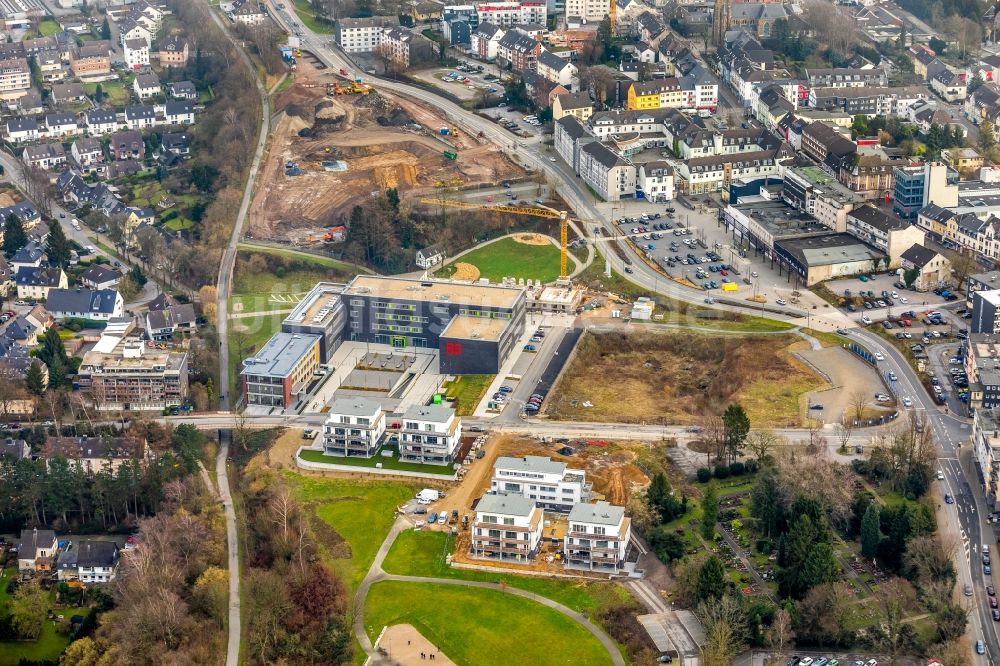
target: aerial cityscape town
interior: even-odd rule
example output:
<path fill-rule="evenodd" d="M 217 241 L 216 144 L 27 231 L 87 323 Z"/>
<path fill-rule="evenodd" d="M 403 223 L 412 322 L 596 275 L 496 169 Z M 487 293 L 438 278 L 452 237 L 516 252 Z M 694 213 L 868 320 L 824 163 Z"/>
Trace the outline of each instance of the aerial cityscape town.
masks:
<path fill-rule="evenodd" d="M 434 0 L 0 0 L 0 666 L 253 665 L 492 666 L 508 655 L 526 665 L 953 666 L 1000 664 L 1000 574 L 990 568 L 1000 542 L 1000 11 L 992 0 L 504 0 L 458 4 Z"/>

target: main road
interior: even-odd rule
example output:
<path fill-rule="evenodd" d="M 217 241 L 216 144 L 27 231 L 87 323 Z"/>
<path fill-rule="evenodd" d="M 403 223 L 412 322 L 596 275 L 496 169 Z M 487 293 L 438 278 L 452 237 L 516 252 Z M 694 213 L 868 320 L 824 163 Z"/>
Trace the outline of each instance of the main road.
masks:
<path fill-rule="evenodd" d="M 979 496 L 974 492 L 958 462 L 958 445 L 970 438 L 968 423 L 940 410 L 921 385 L 919 380 L 899 353 L 877 336 L 863 329 L 855 329 L 856 323 L 839 313 L 810 316 L 807 312 L 793 308 L 769 306 L 765 308 L 722 297 L 714 299 L 721 307 L 751 315 L 761 314 L 766 310 L 768 317 L 803 325 L 850 328 L 849 335 L 873 351 L 880 351 L 886 360 L 878 364 L 883 372 L 893 370 L 898 378 L 898 391 L 915 400 L 915 409 L 923 411 L 941 446 L 940 464 L 947 472 L 945 482 L 960 503 L 948 506 L 949 516 L 972 549 L 982 542 L 982 535 L 987 533 L 980 519 L 983 514 Z M 544 173 L 558 192 L 580 217 L 602 227 L 605 236 L 616 237 L 616 231 L 600 212 L 579 179 L 563 170 L 556 160 L 524 149 L 511 134 L 490 120 L 476 115 L 435 93 L 397 81 L 377 77 L 369 82 L 375 87 L 414 98 L 440 109 L 452 123 L 475 135 L 481 133 L 489 141 L 501 147 L 521 164 Z M 981 568 L 974 558 L 960 555 L 957 559 L 960 579 L 973 587 L 975 607 L 970 615 L 973 635 L 986 641 L 987 653 L 976 663 L 988 664 L 994 657 L 1000 662 L 1000 643 L 989 614 Z M 331 35 L 319 35 L 268 1 L 270 14 L 288 30 L 301 35 L 302 46 L 329 67 L 357 71 L 357 66 L 331 42 Z M 630 280 L 647 289 L 689 303 L 702 303 L 704 292 L 670 281 L 640 260 L 634 262 Z M 668 426 L 623 426 L 608 424 L 557 424 L 556 428 L 565 434 L 600 437 L 623 431 L 650 436 L 674 435 L 678 429 Z M 534 422 L 521 427 L 533 434 L 540 434 L 554 426 Z M 627 254 L 634 251 L 622 239 L 620 246 Z M 519 425 L 504 425 L 505 430 L 518 431 Z M 588 223 L 583 233 L 593 231 Z M 317 414 L 317 423 L 323 418 Z"/>

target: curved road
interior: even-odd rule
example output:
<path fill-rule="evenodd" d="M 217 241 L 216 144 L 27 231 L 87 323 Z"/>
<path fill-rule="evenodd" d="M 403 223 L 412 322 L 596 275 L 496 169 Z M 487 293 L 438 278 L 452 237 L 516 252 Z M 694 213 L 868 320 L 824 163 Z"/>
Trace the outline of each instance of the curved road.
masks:
<path fill-rule="evenodd" d="M 809 322 L 806 311 L 786 307 L 754 306 L 731 299 L 716 298 L 719 307 L 751 315 L 763 315 L 801 325 L 808 324 L 850 328 L 850 335 L 873 351 L 881 351 L 887 360 L 879 363 L 879 371 L 893 370 L 900 379 L 893 388 L 915 400 L 915 410 L 926 412 L 929 424 L 942 446 L 940 462 L 954 480 L 950 486 L 956 497 L 963 496 L 965 504 L 948 505 L 951 517 L 960 528 L 966 544 L 981 544 L 981 535 L 987 533 L 981 519 L 983 508 L 979 495 L 971 488 L 957 459 L 957 443 L 969 438 L 968 424 L 940 410 L 920 384 L 919 380 L 899 353 L 878 336 L 855 328 L 858 324 L 838 312 L 818 314 Z M 526 150 L 518 150 L 519 141 L 505 130 L 489 120 L 469 112 L 435 93 L 392 80 L 368 77 L 374 86 L 412 97 L 440 109 L 450 121 L 468 132 L 483 133 L 486 139 L 502 147 L 509 153 L 515 153 L 520 162 L 546 174 L 560 194 L 580 217 L 592 220 L 604 228 L 606 237 L 618 238 L 617 231 L 600 214 L 580 180 L 555 161 Z M 960 555 L 957 562 L 961 580 L 973 585 L 977 612 L 970 613 L 971 627 L 975 641 L 980 637 L 986 642 L 987 655 L 973 658 L 978 665 L 1000 660 L 1000 643 L 986 603 L 981 567 L 969 555 L 963 560 Z M 640 260 L 633 262 L 634 272 L 627 278 L 642 287 L 690 303 L 701 304 L 705 293 L 667 280 Z M 295 19 L 295 28 L 302 33 L 303 46 L 328 66 L 358 71 L 356 65 L 333 45 L 331 35 L 317 35 Z M 270 3 L 270 15 L 287 28 L 291 17 Z M 632 251 L 619 236 L 619 246 L 631 256 Z M 958 506 L 968 507 L 959 512 Z"/>
<path fill-rule="evenodd" d="M 454 585 L 487 589 L 500 591 L 499 584 L 480 581 L 399 575 L 386 573 L 381 567 L 396 537 L 412 525 L 401 515 L 395 522 L 380 547 L 372 564 L 355 597 L 353 615 L 353 628 L 358 640 L 367 654 L 378 663 L 380 658 L 365 630 L 364 623 L 364 606 L 369 590 L 374 583 L 382 581 L 392 581 Z M 625 666 L 625 662 L 616 643 L 599 627 L 582 614 L 552 600 L 518 588 L 507 586 L 503 592 L 535 601 L 563 614 L 579 623 L 600 641 L 609 654 L 612 663 L 616 666 Z"/>

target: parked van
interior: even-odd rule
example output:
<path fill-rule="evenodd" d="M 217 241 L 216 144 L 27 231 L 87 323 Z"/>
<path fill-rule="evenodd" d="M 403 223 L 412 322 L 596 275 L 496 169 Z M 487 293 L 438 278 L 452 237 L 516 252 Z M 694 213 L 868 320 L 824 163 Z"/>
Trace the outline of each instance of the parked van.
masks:
<path fill-rule="evenodd" d="M 79 220 L 74 218 L 72 221 L 72 224 L 73 228 L 79 231 L 81 229 L 81 225 Z"/>

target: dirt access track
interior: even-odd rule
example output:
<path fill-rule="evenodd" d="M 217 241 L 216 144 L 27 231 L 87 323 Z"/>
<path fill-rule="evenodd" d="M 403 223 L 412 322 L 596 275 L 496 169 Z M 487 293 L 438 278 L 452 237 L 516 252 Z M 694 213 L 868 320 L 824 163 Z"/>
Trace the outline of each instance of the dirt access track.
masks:
<path fill-rule="evenodd" d="M 330 70 L 318 70 L 301 58 L 294 83 L 274 98 L 275 121 L 262 168 L 258 188 L 250 210 L 248 230 L 254 238 L 308 244 L 332 226 L 344 223 L 354 206 L 370 199 L 371 193 L 395 187 L 403 197 L 441 192 L 441 188 L 496 182 L 521 175 L 522 171 L 505 157 L 498 147 L 462 133 L 442 137 L 437 130 L 450 125 L 437 110 L 401 96 L 378 93 L 326 96 L 327 84 L 343 79 Z M 326 171 L 323 161 L 341 161 L 347 166 L 344 171 Z M 445 150 L 458 152 L 458 160 L 444 158 Z M 286 175 L 290 166 L 299 175 Z"/>

